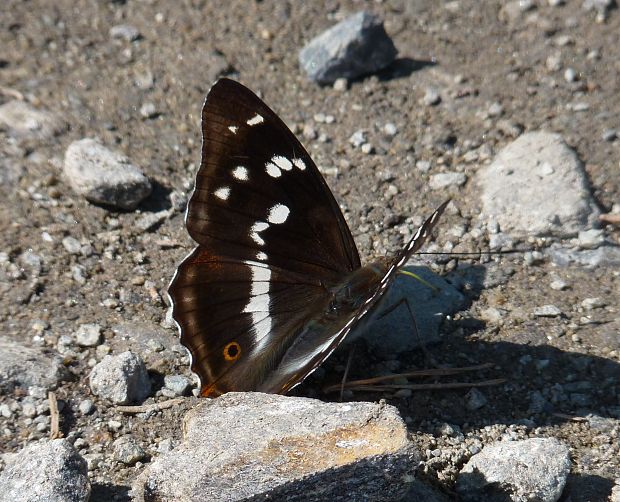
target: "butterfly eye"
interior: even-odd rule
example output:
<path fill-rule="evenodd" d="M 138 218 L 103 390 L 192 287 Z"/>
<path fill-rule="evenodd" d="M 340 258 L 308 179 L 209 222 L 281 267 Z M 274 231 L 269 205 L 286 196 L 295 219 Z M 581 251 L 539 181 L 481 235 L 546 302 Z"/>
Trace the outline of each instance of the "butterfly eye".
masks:
<path fill-rule="evenodd" d="M 240 345 L 236 342 L 229 342 L 224 348 L 223 352 L 224 358 L 228 361 L 234 361 L 239 358 L 241 354 L 241 350 Z"/>

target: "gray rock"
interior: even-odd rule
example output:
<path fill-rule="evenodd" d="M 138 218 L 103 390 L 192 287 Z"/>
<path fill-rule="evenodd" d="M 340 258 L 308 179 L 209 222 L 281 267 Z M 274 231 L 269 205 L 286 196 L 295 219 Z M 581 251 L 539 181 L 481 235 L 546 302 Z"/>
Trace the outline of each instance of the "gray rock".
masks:
<path fill-rule="evenodd" d="M 191 387 L 192 383 L 190 379 L 182 375 L 166 375 L 164 378 L 164 384 L 166 388 L 170 390 L 176 395 L 181 396 L 186 395 Z"/>
<path fill-rule="evenodd" d="M 117 404 L 124 404 L 135 401 L 141 401 L 149 395 L 151 386 L 147 371 L 141 358 L 127 351 L 120 354 L 105 356 L 103 360 L 94 367 L 90 375 L 90 387 L 93 394 L 109 400 Z"/>
<path fill-rule="evenodd" d="M 414 349 L 421 345 L 438 341 L 440 324 L 445 317 L 459 310 L 463 305 L 465 300 L 462 294 L 442 278 L 433 273 L 426 267 L 404 267 L 408 271 L 413 272 L 438 289 L 436 292 L 416 279 L 399 274 L 378 308 L 374 320 L 370 320 L 347 338 L 351 340 L 360 335 L 364 337 L 373 352 L 381 357 L 393 358 L 394 354 Z M 403 299 L 410 299 L 409 304 L 415 319 L 412 320 L 406 305 L 402 305 L 384 317 L 378 318 L 383 312 Z"/>
<path fill-rule="evenodd" d="M 482 190 L 481 198 L 483 207 L 481 217 L 485 220 L 492 219 L 498 222 L 502 231 L 518 236 L 531 235 L 543 236 L 550 235 L 565 237 L 576 235 L 579 231 L 591 227 L 598 217 L 599 212 L 589 191 L 583 166 L 573 150 L 568 147 L 559 135 L 542 131 L 524 134 L 501 151 L 496 157 L 492 164 L 479 171 L 478 180 Z"/>
<path fill-rule="evenodd" d="M 605 237 L 603 229 L 590 229 L 588 230 L 580 231 L 578 235 L 577 242 L 578 247 L 582 249 L 595 249 L 599 247 L 605 243 Z"/>
<path fill-rule="evenodd" d="M 142 215 L 136 220 L 135 225 L 137 229 L 145 232 L 153 230 L 159 226 L 163 221 L 171 215 L 171 213 L 168 209 L 156 212 L 149 212 Z"/>
<path fill-rule="evenodd" d="M 28 388 L 32 386 L 42 387 L 46 389 L 55 388 L 61 380 L 67 378 L 68 372 L 58 355 L 44 351 L 39 348 L 31 348 L 0 337 L 0 393 L 12 392 L 15 387 Z"/>
<path fill-rule="evenodd" d="M 197 500 L 247 500 L 251 498 L 294 501 L 356 500 L 398 500 L 407 489 L 420 457 L 407 436 L 407 429 L 396 409 L 388 405 L 373 403 L 325 403 L 312 399 L 255 393 L 229 393 L 216 399 L 203 401 L 186 415 L 184 422 L 184 442 L 172 451 L 162 455 L 147 467 L 133 485 L 134 500 L 165 500 L 183 502 Z"/>
<path fill-rule="evenodd" d="M 441 101 L 441 96 L 436 88 L 430 87 L 425 90 L 425 93 L 422 99 L 423 104 L 427 106 L 433 106 L 438 105 Z"/>
<path fill-rule="evenodd" d="M 24 138 L 47 139 L 57 135 L 66 130 L 67 124 L 52 113 L 34 108 L 33 106 L 23 101 L 18 100 L 14 100 L 0 105 L 0 125 L 7 127 L 11 135 L 18 138 Z"/>
<path fill-rule="evenodd" d="M 116 25 L 110 28 L 109 33 L 111 38 L 123 39 L 127 41 L 134 41 L 140 38 L 140 32 L 135 26 L 126 24 L 122 24 L 120 25 Z"/>
<path fill-rule="evenodd" d="M 555 264 L 564 267 L 574 264 L 580 265 L 587 268 L 604 267 L 616 267 L 620 266 L 620 247 L 608 245 L 601 246 L 593 250 L 581 250 L 561 247 L 560 245 L 554 244 L 548 248 L 545 252 Z"/>
<path fill-rule="evenodd" d="M 48 441 L 44 441 L 27 446 L 15 455 L 5 456 L 7 463 L 6 467 L 0 475 L 0 498 L 5 501 L 18 502 L 47 501 L 52 502 L 73 502 L 88 501 L 90 494 L 90 483 L 88 478 L 86 461 L 80 456 L 69 441 L 65 439 L 59 439 Z"/>
<path fill-rule="evenodd" d="M 496 443 L 486 447 L 479 453 L 471 458 L 460 472 L 456 485 L 456 491 L 464 501 L 515 501 L 524 502 L 528 501 L 553 502 L 558 500 L 564 488 L 571 465 L 568 446 L 554 438 L 536 438 L 519 441 L 507 441 Z"/>
<path fill-rule="evenodd" d="M 79 410 L 82 415 L 87 415 L 93 412 L 95 408 L 93 401 L 89 399 L 85 399 L 80 402 L 80 403 L 78 407 Z"/>
<path fill-rule="evenodd" d="M 63 246 L 68 253 L 76 255 L 80 254 L 81 248 L 81 243 L 75 238 L 71 236 L 63 237 L 62 244 Z"/>
<path fill-rule="evenodd" d="M 444 173 L 439 173 L 432 175 L 429 181 L 429 185 L 432 190 L 439 190 L 444 189 L 448 187 L 455 186 L 461 186 L 465 184 L 467 180 L 467 176 L 463 173 L 459 172 L 448 172 Z"/>
<path fill-rule="evenodd" d="M 475 388 L 471 388 L 468 392 L 465 397 L 466 401 L 466 405 L 467 409 L 473 411 L 481 408 L 485 406 L 488 401 L 484 394 L 479 390 Z"/>
<path fill-rule="evenodd" d="M 391 64 L 396 57 L 397 51 L 392 41 L 386 33 L 381 20 L 377 17 L 366 12 L 359 12 L 342 21 L 311 40 L 299 53 L 299 63 L 311 80 L 321 84 L 331 84 L 340 78 L 353 79 L 363 75 L 375 72 Z"/>
<path fill-rule="evenodd" d="M 533 312 L 534 316 L 539 317 L 557 317 L 562 315 L 562 311 L 558 307 L 554 305 L 548 304 L 535 308 Z"/>
<path fill-rule="evenodd" d="M 64 173 L 74 190 L 91 202 L 128 210 L 132 210 L 146 197 L 151 193 L 151 184 L 147 177 L 124 156 L 117 152 L 111 151 L 93 139 L 86 138 L 70 144 L 66 151 L 64 163 Z"/>
<path fill-rule="evenodd" d="M 121 463 L 128 465 L 133 465 L 137 462 L 147 458 L 147 454 L 146 452 L 133 436 L 127 435 L 128 436 L 123 436 L 115 440 L 113 444 L 113 448 L 114 458 Z"/>
<path fill-rule="evenodd" d="M 97 324 L 82 324 L 74 334 L 75 339 L 77 344 L 84 347 L 92 347 L 96 346 L 100 343 L 101 339 L 101 326 Z"/>

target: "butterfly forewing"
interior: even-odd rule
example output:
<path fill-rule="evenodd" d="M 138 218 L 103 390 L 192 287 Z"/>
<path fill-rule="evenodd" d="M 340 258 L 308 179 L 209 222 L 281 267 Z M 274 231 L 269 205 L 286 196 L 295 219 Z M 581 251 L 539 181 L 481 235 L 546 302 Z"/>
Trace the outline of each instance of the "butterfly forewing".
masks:
<path fill-rule="evenodd" d="M 351 235 L 337 204 L 318 170 L 304 148 L 278 117 L 252 92 L 232 80 L 222 79 L 211 89 L 203 109 L 203 133 L 202 162 L 196 178 L 196 186 L 188 207 L 187 220 L 188 231 L 194 240 L 217 255 L 268 262 L 286 269 L 336 276 L 360 267 L 360 260 Z"/>

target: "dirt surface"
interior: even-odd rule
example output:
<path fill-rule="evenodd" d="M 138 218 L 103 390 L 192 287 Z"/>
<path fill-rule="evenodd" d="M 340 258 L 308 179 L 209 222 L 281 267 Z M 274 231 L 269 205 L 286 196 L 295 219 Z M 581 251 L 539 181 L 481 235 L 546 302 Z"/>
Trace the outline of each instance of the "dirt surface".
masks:
<path fill-rule="evenodd" d="M 0 222 L 1 250 L 20 265 L 29 249 L 43 260 L 40 274 L 23 264 L 23 274 L 1 291 L 0 333 L 28 346 L 36 334 L 51 349 L 83 323 L 100 323 L 106 344 L 115 352 L 127 341 L 113 328 L 121 323 L 139 323 L 173 338 L 175 331 L 166 324 L 165 291 L 177 264 L 191 248 L 180 207 L 199 161 L 200 110 L 207 91 L 218 76 L 229 75 L 255 90 L 299 134 L 342 206 L 364 260 L 397 250 L 414 227 L 449 195 L 456 209 L 445 216 L 436 235 L 437 249 L 476 251 L 489 248 L 473 173 L 521 131 L 544 129 L 560 133 L 584 161 L 594 195 L 604 212 L 618 202 L 620 142 L 602 139 L 605 130 L 619 127 L 620 13 L 613 9 L 604 23 L 574 0 L 556 8 L 538 0 L 531 11 L 508 15 L 500 2 L 457 1 L 453 2 L 281 2 L 276 0 L 215 2 L 201 1 L 4 1 L 0 9 L 0 104 L 19 92 L 30 102 L 61 117 L 69 126 L 66 132 L 50 139 L 13 140 L 7 132 L 0 132 L 0 153 L 13 178 L 1 186 Z M 558 268 L 546 260 L 528 266 L 519 253 L 473 260 L 444 256 L 434 271 L 448 274 L 468 295 L 468 308 L 443 324 L 441 345 L 428 347 L 439 365 L 460 366 L 490 362 L 495 366 L 459 380 L 507 379 L 506 384 L 480 389 L 488 403 L 475 411 L 467 408 L 467 390 L 423 392 L 397 397 L 390 394 L 354 395 L 352 399 L 386 399 L 400 409 L 428 461 L 421 470 L 425 478 L 450 494 L 457 473 L 472 453 L 468 447 L 504 437 L 557 437 L 570 444 L 574 467 L 562 501 L 606 500 L 620 471 L 619 427 L 620 411 L 620 350 L 617 269 Z M 182 413 L 191 403 L 143 418 L 125 416 L 89 394 L 87 375 L 103 350 L 76 348 L 64 358 L 74 377 L 56 391 L 64 404 L 62 431 L 82 437 L 82 454 L 102 455 L 102 462 L 91 470 L 94 500 L 126 499 L 127 489 L 143 465 L 126 466 L 107 457 L 112 439 L 130 431 L 152 455 L 162 439 L 179 437 Z M 303 44 L 344 16 L 365 8 L 382 16 L 399 52 L 399 61 L 378 75 L 352 82 L 346 91 L 314 85 L 300 71 L 296 57 Z M 74 194 L 60 173 L 65 149 L 74 140 L 92 136 L 127 155 L 154 182 L 154 192 L 136 211 L 119 213 L 91 204 Z M 378 361 L 361 348 L 353 360 L 352 377 L 372 376 L 388 369 L 402 371 L 426 364 L 419 353 L 395 355 L 394 361 Z M 47 435 L 19 418 L 1 420 L 0 451 L 17 451 L 27 442 Z M 340 379 L 347 354 L 337 354 L 320 373 L 295 390 L 295 394 L 321 397 L 320 386 Z M 189 374 L 185 354 L 161 352 L 148 366 L 157 383 L 168 373 Z M 428 186 L 430 175 L 450 169 L 469 175 L 464 187 L 432 191 Z M 179 206 L 158 228 L 143 232 L 135 225 L 143 214 Z M 60 242 L 69 235 L 93 246 L 90 256 L 70 255 Z M 135 42 L 110 37 L 111 26 L 133 24 L 141 35 Z M 368 154 L 350 144 L 349 136 L 363 128 L 375 151 Z M 564 314 L 549 318 L 533 317 L 534 308 L 554 303 Z M 436 107 L 422 104 L 427 87 L 435 87 L 443 99 Z M 95 400 L 95 413 L 82 416 L 75 408 L 86 397 Z M 587 311 L 580 303 L 587 298 L 601 298 L 602 307 Z M 152 102 L 157 113 L 145 119 L 139 109 Z M 73 266 L 82 265 L 85 284 L 74 280 Z M 569 288 L 555 291 L 548 284 L 559 277 Z M 398 132 L 391 138 L 383 132 L 385 123 L 394 123 Z M 461 429 L 462 434 L 441 432 L 442 422 Z M 488 320 L 488 308 L 501 309 L 501 320 Z M 571 83 L 564 76 L 567 67 L 578 75 Z M 607 238 L 618 243 L 618 233 L 610 226 Z M 0 396 L 0 402 L 20 400 L 20 395 Z M 560 57 L 561 67 L 555 70 L 548 57 Z M 523 247 L 546 244 L 522 238 Z M 419 161 L 430 161 L 430 170 L 419 169 Z M 588 103 L 584 111 L 575 111 L 574 103 Z M 121 421 L 120 429 L 108 426 L 111 419 Z M 539 392 L 546 405 L 533 405 Z M 610 420 L 588 420 L 588 413 Z M 316 114 L 333 115 L 333 124 Z"/>

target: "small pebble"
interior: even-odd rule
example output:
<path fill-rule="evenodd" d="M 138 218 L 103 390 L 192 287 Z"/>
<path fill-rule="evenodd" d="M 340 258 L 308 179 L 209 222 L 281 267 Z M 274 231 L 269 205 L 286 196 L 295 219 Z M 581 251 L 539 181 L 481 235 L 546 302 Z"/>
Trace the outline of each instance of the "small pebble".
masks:
<path fill-rule="evenodd" d="M 359 147 L 367 143 L 365 131 L 361 130 L 359 130 L 355 132 L 350 136 L 349 141 L 355 148 Z"/>
<path fill-rule="evenodd" d="M 97 346 L 100 342 L 101 338 L 101 326 L 97 324 L 82 324 L 74 334 L 74 337 L 78 345 L 85 347 L 93 347 Z"/>
<path fill-rule="evenodd" d="M 396 125 L 390 122 L 384 125 L 383 130 L 386 135 L 390 137 L 392 137 L 396 135 L 398 131 Z"/>
<path fill-rule="evenodd" d="M 361 145 L 361 149 L 364 154 L 370 154 L 374 152 L 374 148 L 372 144 L 368 143 L 365 143 Z"/>
<path fill-rule="evenodd" d="M 109 33 L 110 37 L 118 39 L 124 39 L 128 41 L 134 41 L 140 38 L 140 33 L 138 29 L 134 26 L 126 24 L 117 25 L 110 28 Z"/>
<path fill-rule="evenodd" d="M 345 78 L 339 78 L 334 81 L 333 85 L 333 89 L 339 92 L 343 92 L 347 90 L 348 88 L 348 80 Z"/>
<path fill-rule="evenodd" d="M 79 410 L 82 415 L 87 415 L 93 412 L 95 407 L 93 401 L 89 399 L 85 399 L 80 402 L 80 403 L 78 407 Z"/>
<path fill-rule="evenodd" d="M 554 305 L 548 304 L 550 305 L 544 305 L 535 309 L 533 313 L 535 317 L 557 317 L 562 315 L 562 311 Z"/>
<path fill-rule="evenodd" d="M 574 69 L 570 68 L 567 68 L 564 73 L 564 78 L 568 83 L 575 82 L 577 79 L 577 73 Z"/>
<path fill-rule="evenodd" d="M 439 93 L 435 88 L 430 87 L 426 89 L 425 94 L 422 100 L 423 104 L 427 106 L 434 106 L 438 105 L 441 101 L 441 97 Z"/>
<path fill-rule="evenodd" d="M 466 402 L 466 406 L 468 410 L 473 411 L 479 409 L 483 407 L 489 402 L 482 392 L 475 388 L 473 388 L 465 395 Z"/>
<path fill-rule="evenodd" d="M 164 378 L 164 384 L 166 388 L 172 391 L 175 395 L 180 396 L 186 395 L 191 387 L 191 381 L 186 377 L 182 375 L 166 375 Z"/>
<path fill-rule="evenodd" d="M 159 114 L 154 104 L 150 102 L 143 104 L 140 109 L 140 115 L 145 118 L 151 118 L 155 117 Z"/>
<path fill-rule="evenodd" d="M 556 279 L 551 282 L 550 287 L 554 290 L 561 291 L 566 289 L 570 286 L 564 281 L 560 279 Z"/>
<path fill-rule="evenodd" d="M 577 242 L 578 246 L 582 249 L 595 249 L 601 246 L 604 242 L 605 238 L 604 231 L 601 229 L 592 229 L 588 230 L 579 232 Z"/>
<path fill-rule="evenodd" d="M 589 310 L 605 307 L 606 303 L 603 299 L 598 297 L 593 297 L 595 298 L 588 298 L 584 299 L 581 303 L 581 305 L 584 309 Z"/>
<path fill-rule="evenodd" d="M 62 244 L 66 251 L 71 254 L 76 255 L 80 254 L 81 244 L 78 240 L 70 236 L 68 236 L 62 239 Z"/>

